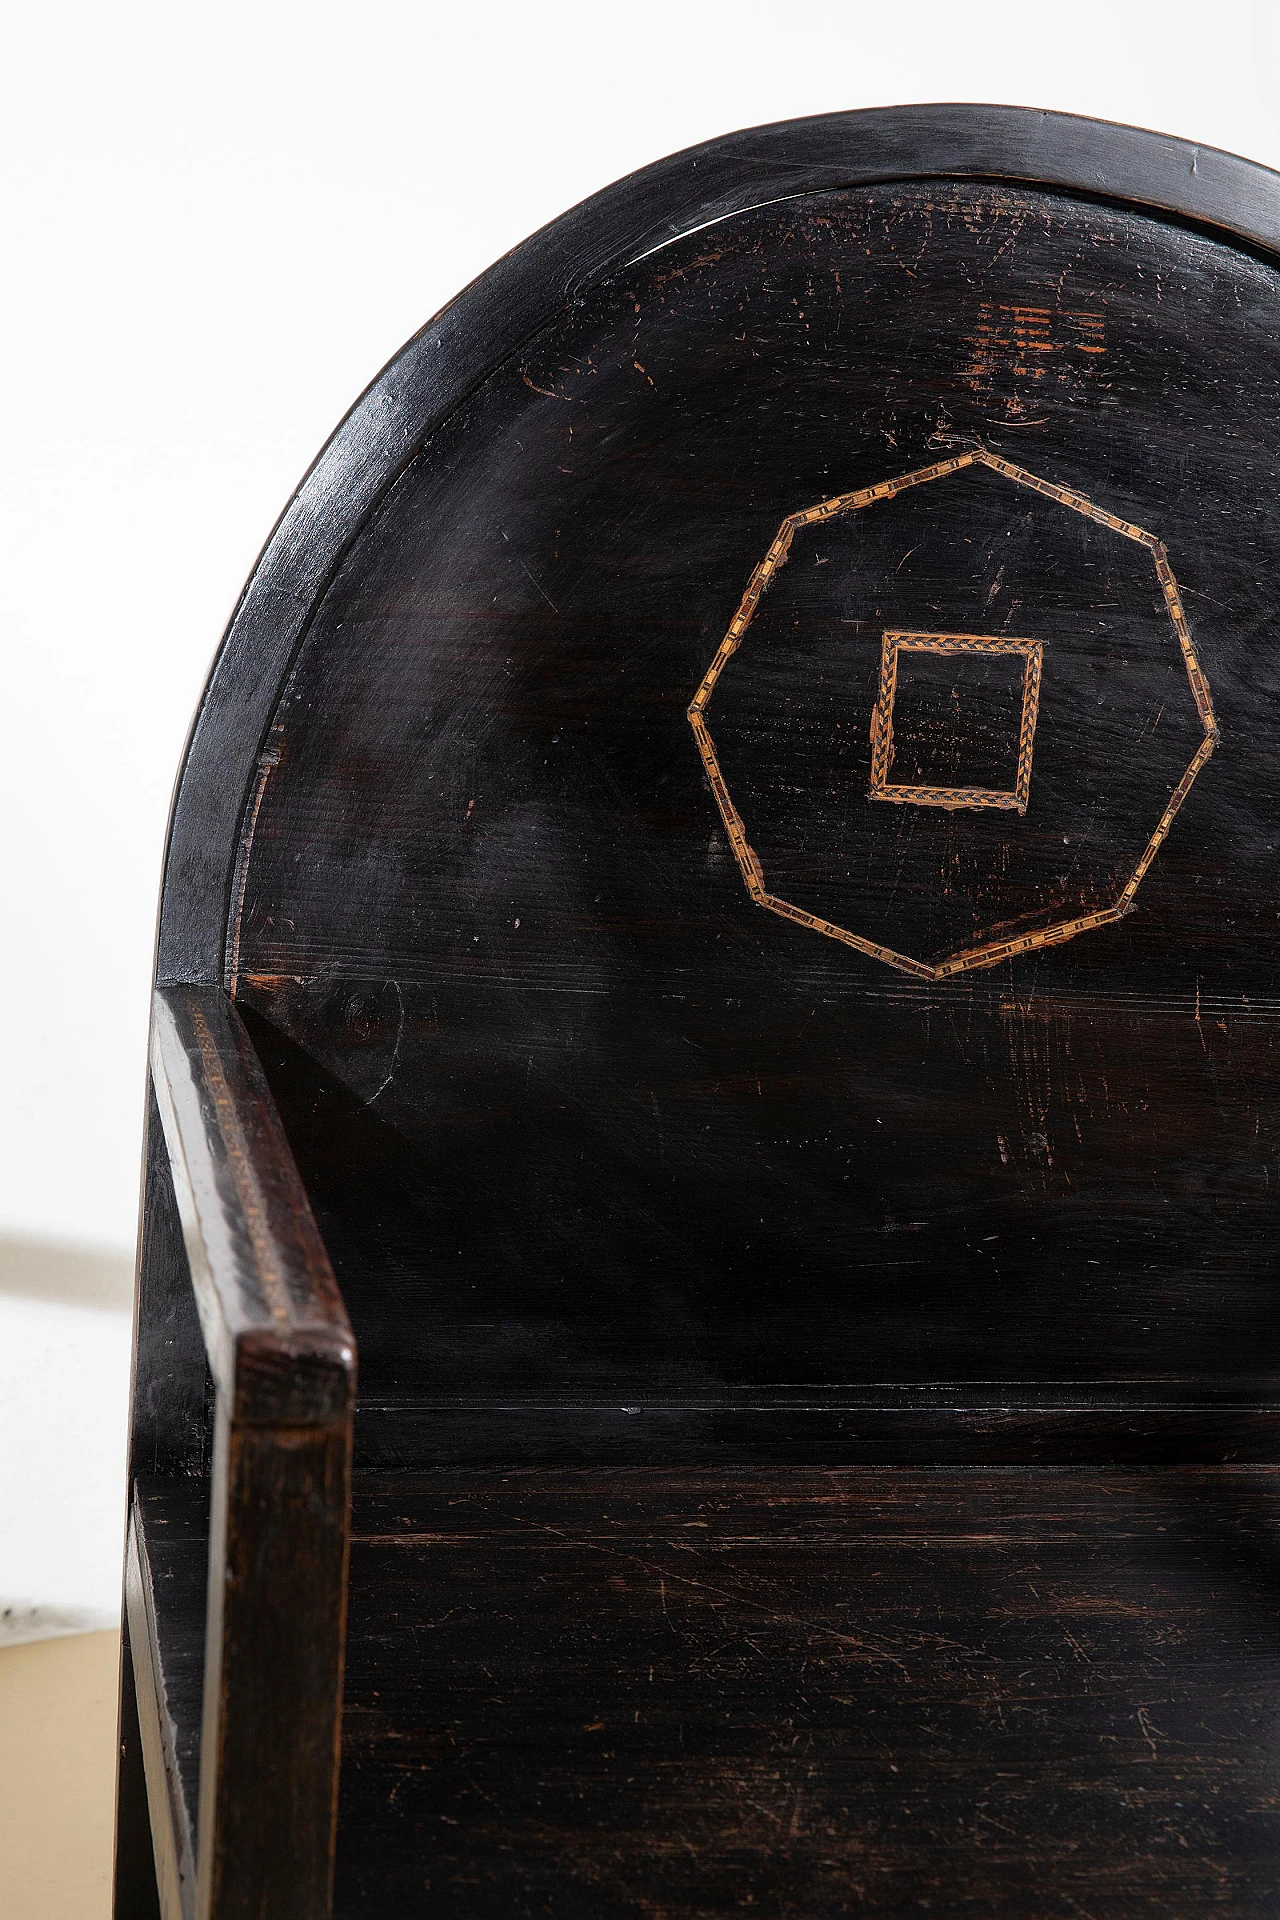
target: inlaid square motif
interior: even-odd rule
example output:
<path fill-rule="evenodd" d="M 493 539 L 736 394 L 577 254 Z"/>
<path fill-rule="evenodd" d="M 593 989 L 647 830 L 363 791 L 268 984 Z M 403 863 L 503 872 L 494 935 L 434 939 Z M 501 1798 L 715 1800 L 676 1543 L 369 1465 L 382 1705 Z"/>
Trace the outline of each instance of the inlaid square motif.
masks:
<path fill-rule="evenodd" d="M 883 636 L 878 695 L 872 721 L 870 791 L 872 799 L 946 809 L 995 808 L 1025 813 L 1028 801 L 1044 647 L 1039 640 L 962 634 L 886 631 Z M 973 664 L 1004 660 L 1022 663 L 1020 713 L 1015 737 L 1009 742 L 1009 759 L 1014 771 L 1014 786 L 928 784 L 920 781 L 892 781 L 890 777 L 898 751 L 894 722 L 900 711 L 899 686 L 901 656 L 913 654 L 935 659 L 959 656 Z"/>

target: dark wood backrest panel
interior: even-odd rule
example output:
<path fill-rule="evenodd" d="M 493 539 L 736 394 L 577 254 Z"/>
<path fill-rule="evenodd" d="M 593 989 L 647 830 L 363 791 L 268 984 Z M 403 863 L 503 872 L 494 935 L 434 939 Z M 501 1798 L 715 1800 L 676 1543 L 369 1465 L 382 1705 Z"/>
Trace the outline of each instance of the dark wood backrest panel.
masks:
<path fill-rule="evenodd" d="M 268 1024 L 258 1034 L 353 1316 L 372 1402 L 467 1394 L 672 1396 L 950 1384 L 973 1394 L 1266 1391 L 1280 1364 L 1274 1297 L 1278 949 L 1274 443 L 1280 372 L 1277 270 L 1232 245 L 1138 213 L 1009 186 L 927 182 L 864 187 L 749 212 L 670 245 L 580 297 L 452 414 L 359 536 L 318 608 L 278 707 L 248 811 L 227 949 L 234 992 Z"/>
<path fill-rule="evenodd" d="M 1274 173 L 1236 156 L 1164 135 L 1066 115 L 1011 107 L 932 105 L 829 114 L 736 132 L 664 159 L 607 187 L 505 255 L 414 336 L 353 407 L 287 504 L 236 609 L 192 728 L 171 821 L 158 939 L 160 980 L 220 982 L 236 837 L 279 686 L 321 593 L 360 524 L 438 426 L 512 350 L 583 290 L 680 235 L 781 199 L 883 180 L 977 178 L 1081 190 L 1195 221 L 1274 258 L 1280 253 L 1280 201 Z"/>

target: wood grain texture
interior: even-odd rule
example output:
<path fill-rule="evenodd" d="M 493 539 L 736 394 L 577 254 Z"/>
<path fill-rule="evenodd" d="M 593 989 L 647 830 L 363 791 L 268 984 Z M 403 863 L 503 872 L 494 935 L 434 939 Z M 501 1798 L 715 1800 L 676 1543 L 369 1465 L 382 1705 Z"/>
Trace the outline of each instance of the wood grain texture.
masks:
<path fill-rule="evenodd" d="M 351 1433 L 349 1420 L 289 1429 L 219 1420 L 209 1535 L 198 1827 L 196 1920 L 317 1920 L 329 1912 L 333 1874 L 345 1620 Z"/>
<path fill-rule="evenodd" d="M 1092 1394 L 1191 1407 L 1254 1383 L 1236 1435 L 1204 1431 L 1207 1454 L 1256 1449 L 1280 1373 L 1280 1322 L 1272 1309 L 1280 928 L 1273 874 L 1280 808 L 1270 710 L 1274 664 L 1268 582 L 1280 566 L 1268 436 L 1280 393 L 1280 274 L 1234 247 L 1119 208 L 1007 187 L 959 182 L 868 187 L 744 213 L 621 272 L 520 348 L 439 430 L 356 539 L 318 606 L 278 705 L 242 844 L 227 962 L 268 1068 L 361 1340 L 369 1407 L 510 1399 L 723 1411 L 724 1395 L 911 1395 L 954 1388 L 1001 1417 L 1074 1394 L 1082 1455 Z M 886 632 L 1012 636 L 1043 648 L 1026 813 L 877 803 L 871 740 Z M 966 681 L 953 654 L 911 722 L 942 788 L 1022 751 L 1022 714 Z M 687 715 L 702 713 L 767 898 L 797 911 L 763 913 Z M 959 955 L 999 964 L 953 974 Z M 786 527 L 792 544 L 759 584 Z"/>
<path fill-rule="evenodd" d="M 907 1913 L 1106 1920 L 1273 1912 L 1280 1884 L 1274 1744 L 1274 1473 L 1219 1463 L 1280 1455 L 1280 1324 L 1273 1301 L 1280 1055 L 1274 424 L 1280 393 L 1280 194 L 1264 170 L 1156 137 L 1017 110 L 941 108 L 839 116 L 733 136 L 622 182 L 515 251 L 410 344 L 352 412 L 286 512 L 241 603 L 197 717 L 172 821 L 162 910 L 135 1408 L 137 1709 L 151 1748 L 163 1889 L 203 1920 L 318 1920 L 333 1872 L 355 1331 L 362 1369 L 335 1913 L 536 1916 Z M 924 637 L 885 677 L 887 635 Z"/>
<path fill-rule="evenodd" d="M 336 1913 L 343 1920 L 440 1914 L 574 1917 L 891 1914 L 1152 1920 L 1207 1914 L 1262 1920 L 1280 1894 L 1280 1802 L 1274 1730 L 1280 1627 L 1276 1606 L 1276 1472 L 1230 1469 L 811 1472 L 418 1474 L 357 1480 Z M 165 1558 L 182 1560 L 183 1518 L 170 1497 Z"/>
<path fill-rule="evenodd" d="M 668 244 L 764 204 L 892 179 L 976 179 L 1026 183 L 1155 209 L 1273 254 L 1280 252 L 1280 208 L 1273 173 L 1239 157 L 1160 134 L 1067 115 L 1014 108 L 939 105 L 832 114 L 741 131 L 662 160 L 602 191 L 516 248 L 450 303 L 409 342 L 359 400 L 312 467 L 281 517 L 238 606 L 193 726 L 173 812 L 161 909 L 158 957 L 161 980 L 220 980 L 240 818 L 260 775 L 259 763 L 277 692 L 315 604 L 363 521 L 430 437 L 514 348 L 595 285 Z M 980 315 L 975 358 L 998 351 L 1002 341 L 1036 343 L 1036 320 L 997 314 Z"/>
<path fill-rule="evenodd" d="M 212 1444 L 212 1385 L 163 1129 L 149 1077 L 144 1151 L 144 1186 L 140 1225 L 132 1389 L 131 1473 L 173 1472 L 199 1474 L 208 1470 Z"/>
<path fill-rule="evenodd" d="M 135 1496 L 126 1546 L 124 1609 L 132 1660 L 133 1697 L 150 1819 L 154 1873 L 154 1894 L 163 1920 L 192 1920 L 196 1909 L 195 1830 L 183 1786 L 177 1723 L 159 1650 L 158 1615 L 144 1522 Z M 128 1881 L 117 1877 L 116 1906 L 127 1914 L 134 1890 Z M 123 1802 L 118 1812 L 122 1840 L 127 1834 Z"/>
<path fill-rule="evenodd" d="M 315 1920 L 328 1911 L 333 1875 L 355 1362 L 350 1326 L 260 1065 L 235 1011 L 217 989 L 169 989 L 156 995 L 152 1040 L 153 1128 L 142 1259 L 133 1477 L 162 1467 L 198 1510 L 199 1564 L 206 1574 L 192 1633 L 175 1661 L 166 1621 L 167 1583 L 151 1571 L 145 1519 L 135 1509 L 126 1593 L 161 1906 L 167 1920 Z M 198 1377 L 190 1364 L 192 1304 L 177 1305 L 184 1277 L 193 1298 L 216 1392 L 211 1456 L 191 1446 Z M 198 1679 L 202 1702 L 197 1746 L 204 1757 L 197 1794 L 195 1720 L 187 1714 L 180 1734 L 167 1689 Z M 183 1340 L 181 1366 L 166 1366 L 175 1327 Z M 121 1843 L 128 1844 L 127 1805 L 121 1797 Z"/>
<path fill-rule="evenodd" d="M 187 1476 L 143 1476 L 136 1496 L 131 1610 L 146 1627 L 147 1677 L 165 1786 L 151 1796 L 158 1855 L 174 1861 L 172 1911 L 204 1920 L 232 1920 L 269 1913 L 275 1920 L 314 1920 L 328 1911 L 332 1885 L 338 1768 L 335 1739 L 342 1695 L 350 1441 L 347 1429 L 229 1427 L 220 1431 L 212 1516 L 206 1490 Z"/>
<path fill-rule="evenodd" d="M 162 1689 L 169 1720 L 169 1735 L 182 1810 L 178 1824 L 194 1836 L 197 1829 L 206 1639 L 209 1530 L 207 1487 L 176 1476 L 143 1474 L 136 1481 L 132 1522 L 140 1548 L 138 1560 L 150 1583 L 152 1620 L 151 1653 L 157 1676 L 153 1687 Z"/>
<path fill-rule="evenodd" d="M 156 994 L 152 1034 L 153 1089 L 162 1119 L 195 1295 L 213 1377 L 232 1421 L 324 1425 L 349 1417 L 354 1394 L 355 1353 L 349 1322 L 257 1058 L 233 1008 L 217 990 L 168 988 Z"/>

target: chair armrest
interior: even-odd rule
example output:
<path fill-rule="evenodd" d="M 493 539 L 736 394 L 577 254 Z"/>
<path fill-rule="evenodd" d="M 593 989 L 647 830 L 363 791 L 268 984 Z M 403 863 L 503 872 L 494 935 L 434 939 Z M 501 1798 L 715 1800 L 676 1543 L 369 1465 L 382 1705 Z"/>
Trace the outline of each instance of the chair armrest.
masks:
<path fill-rule="evenodd" d="M 345 1309 L 260 1063 L 232 1002 L 213 987 L 168 986 L 155 993 L 151 1049 L 152 1073 L 211 1373 L 236 1423 L 327 1424 L 350 1410 L 354 1399 L 355 1343 Z"/>
<path fill-rule="evenodd" d="M 356 1350 L 345 1308 L 260 1062 L 232 1003 L 217 989 L 183 985 L 158 988 L 152 1012 L 152 1076 L 203 1335 L 216 1390 L 194 1900 L 180 1920 L 320 1920 L 331 1911 L 339 1762 Z M 153 1819 L 164 1817 L 162 1781 L 147 1779 Z"/>

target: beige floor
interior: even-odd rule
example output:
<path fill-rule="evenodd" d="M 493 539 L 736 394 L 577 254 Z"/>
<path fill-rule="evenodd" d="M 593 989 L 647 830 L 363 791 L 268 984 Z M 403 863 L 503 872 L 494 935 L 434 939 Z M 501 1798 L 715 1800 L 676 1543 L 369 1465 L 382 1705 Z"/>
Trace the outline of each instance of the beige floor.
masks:
<path fill-rule="evenodd" d="M 114 1806 L 114 1761 L 119 1635 L 98 1631 L 0 1649 L 0 1913 L 4 1920 L 109 1920 Z"/>

